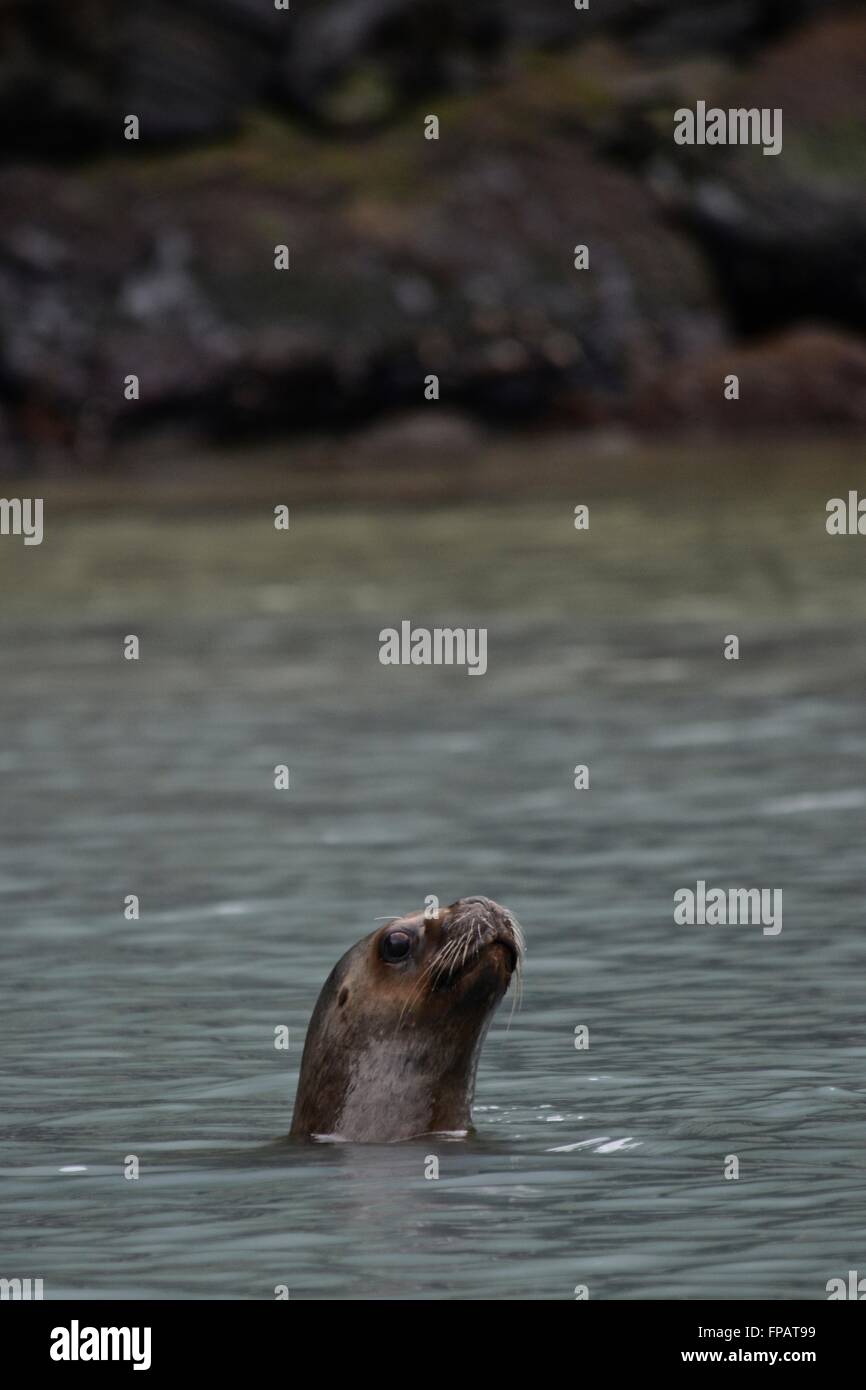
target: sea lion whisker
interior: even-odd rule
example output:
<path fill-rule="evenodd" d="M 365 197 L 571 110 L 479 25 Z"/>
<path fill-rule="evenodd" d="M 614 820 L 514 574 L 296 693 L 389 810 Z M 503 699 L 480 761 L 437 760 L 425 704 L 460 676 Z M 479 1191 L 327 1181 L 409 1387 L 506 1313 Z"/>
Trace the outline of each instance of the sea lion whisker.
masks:
<path fill-rule="evenodd" d="M 461 970 L 465 966 L 469 948 L 472 939 L 471 934 L 471 927 L 462 940 L 462 946 L 460 954 L 460 966 Z"/>
<path fill-rule="evenodd" d="M 429 976 L 435 988 L 444 969 L 444 964 L 441 964 L 441 956 L 436 956 L 424 968 L 409 996 L 402 1008 L 396 1026 L 395 1033 L 399 1030 L 406 1015 L 420 998 L 424 986 Z"/>
<path fill-rule="evenodd" d="M 433 976 L 433 983 L 437 985 L 445 973 L 450 971 L 460 947 L 460 939 L 450 939 L 431 963 L 431 970 L 435 972 Z"/>
<path fill-rule="evenodd" d="M 395 1029 L 395 1035 L 402 1026 L 405 1016 L 409 1012 L 420 997 L 421 993 L 429 967 L 427 967 L 420 977 L 403 1006 L 399 1015 Z"/>
<path fill-rule="evenodd" d="M 397 1031 L 401 1026 L 406 1013 L 412 1008 L 419 998 L 424 985 L 428 977 L 432 977 L 432 982 L 435 986 L 444 971 L 445 964 L 441 958 L 448 953 L 448 948 L 456 943 L 449 942 L 444 950 L 436 956 L 426 965 L 401 1011 L 397 1024 Z"/>
<path fill-rule="evenodd" d="M 514 990 L 512 994 L 512 999 L 506 1031 L 509 1032 L 515 1012 L 522 1005 L 523 989 L 523 978 L 522 959 L 518 956 L 518 961 L 514 971 Z"/>

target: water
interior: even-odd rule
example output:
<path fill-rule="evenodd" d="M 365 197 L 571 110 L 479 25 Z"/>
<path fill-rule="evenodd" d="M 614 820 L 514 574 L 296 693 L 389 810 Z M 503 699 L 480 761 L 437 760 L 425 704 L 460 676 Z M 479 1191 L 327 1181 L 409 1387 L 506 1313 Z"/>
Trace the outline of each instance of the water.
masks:
<path fill-rule="evenodd" d="M 756 488 L 698 502 L 701 486 L 617 499 L 576 486 L 547 501 L 455 507 L 300 509 L 288 535 L 274 533 L 267 512 L 56 519 L 39 551 L 2 542 L 2 1021 L 2 1276 L 44 1278 L 46 1297 L 269 1298 L 284 1284 L 295 1298 L 570 1298 L 579 1283 L 595 1298 L 824 1299 L 827 1279 L 866 1266 L 863 860 L 866 639 L 865 539 L 828 539 L 822 525 L 828 485 L 817 476 L 794 492 Z M 444 901 L 477 892 L 509 904 L 525 925 L 529 951 L 522 1010 L 501 1010 L 482 1055 L 473 1139 L 387 1146 L 285 1145 L 305 1025 L 331 964 L 383 914 L 413 909 L 432 891 Z M 381 668 L 377 632 L 400 621 L 488 626 L 489 674 Z M 775 939 L 754 926 L 676 927 L 672 893 L 701 878 L 714 885 L 782 887 L 785 926 Z M 573 532 L 572 503 L 593 501 L 590 532 Z M 141 636 L 139 663 L 120 657 L 127 632 Z M 291 766 L 291 792 L 273 790 L 273 766 Z M 123 920 L 125 894 L 141 895 L 141 921 Z M 574 764 L 590 765 L 591 790 L 573 791 Z M 727 633 L 741 637 L 740 662 L 721 659 Z M 288 1055 L 272 1045 L 280 1024 L 291 1029 Z M 424 1179 L 426 1155 L 439 1155 L 439 1181 Z M 126 1156 L 139 1156 L 140 1180 L 123 1178 Z M 590 1050 L 574 1049 L 578 1024 L 590 1028 Z M 739 1156 L 740 1180 L 722 1178 L 730 1154 Z"/>

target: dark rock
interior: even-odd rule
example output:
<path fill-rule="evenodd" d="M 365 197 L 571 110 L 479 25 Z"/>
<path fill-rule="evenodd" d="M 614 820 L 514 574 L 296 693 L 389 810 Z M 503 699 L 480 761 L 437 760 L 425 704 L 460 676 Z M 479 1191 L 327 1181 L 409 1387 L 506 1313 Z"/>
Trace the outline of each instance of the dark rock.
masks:
<path fill-rule="evenodd" d="M 800 321 L 824 321 L 866 333 L 866 205 L 862 199 L 843 191 L 835 193 L 784 181 L 755 179 L 749 183 L 741 176 L 728 183 L 702 181 L 694 188 L 682 215 L 682 224 L 695 236 L 711 265 L 735 330 L 747 334 L 763 333 Z"/>
<path fill-rule="evenodd" d="M 639 5 L 632 5 L 619 28 L 630 36 L 640 51 L 652 56 L 669 57 L 684 53 L 718 51 L 740 56 L 746 55 L 814 17 L 825 15 L 834 10 L 850 8 L 849 0 L 702 0 L 698 5 L 692 0 L 647 0 Z"/>
<path fill-rule="evenodd" d="M 866 120 L 866 16 L 850 14 L 811 25 L 772 49 L 729 86 L 725 97 L 714 96 L 719 105 L 782 108 L 784 138 L 782 155 L 767 157 L 754 148 L 688 149 L 683 160 L 686 182 L 670 200 L 680 225 L 695 239 L 711 266 L 734 328 L 746 334 L 763 334 L 799 321 L 821 321 L 866 333 L 866 190 L 863 183 L 864 127 Z M 816 70 L 827 75 L 821 83 L 813 81 Z"/>
<path fill-rule="evenodd" d="M 658 373 L 637 393 L 630 418 L 641 428 L 680 428 L 715 433 L 769 430 L 781 434 L 800 430 L 866 426 L 866 343 L 860 338 L 820 329 L 804 327 L 765 341 L 734 347 L 696 361 L 683 361 Z M 739 400 L 725 400 L 724 383 L 730 373 L 739 377 Z"/>
<path fill-rule="evenodd" d="M 461 463 L 477 452 L 484 442 L 484 433 L 470 418 L 431 403 L 425 409 L 399 414 L 358 431 L 348 441 L 352 454 L 357 462 L 365 464 L 380 462 L 405 463 L 410 460 Z"/>
<path fill-rule="evenodd" d="M 105 137 L 108 111 L 117 61 L 115 18 L 118 12 L 114 0 L 81 0 L 74 5 L 35 5 L 26 0 L 12 0 L 0 7 L 0 131 L 4 132 L 3 153 L 6 158 L 48 157 L 61 160 L 98 147 Z"/>
<path fill-rule="evenodd" d="M 0 171 L 0 196 L 8 212 L 0 236 L 0 371 L 10 394 L 24 395 L 41 413 L 61 412 L 74 441 L 85 420 L 91 452 L 99 439 L 184 417 L 223 439 L 264 432 L 356 425 L 389 412 L 424 408 L 424 376 L 440 376 L 441 404 L 500 424 L 541 419 L 566 390 L 625 401 L 636 358 L 675 355 L 716 320 L 707 281 L 685 241 L 667 227 L 640 181 L 596 161 L 585 139 L 542 133 L 525 138 L 523 106 L 485 97 L 452 114 L 453 128 L 440 143 L 424 141 L 419 123 L 325 158 L 315 139 L 270 131 L 261 143 L 227 149 L 219 159 L 115 164 L 84 179 L 27 169 Z M 591 246 L 591 270 L 574 270 L 572 248 L 579 241 Z M 274 271 L 274 245 L 285 240 L 291 247 L 291 270 Z M 141 400 L 124 400 L 124 377 L 140 376 Z"/>
<path fill-rule="evenodd" d="M 153 0 L 143 7 L 116 0 L 77 0 L 76 5 L 9 0 L 0 9 L 0 117 L 3 130 L 14 130 L 14 157 L 71 158 L 119 148 L 124 115 L 139 116 L 143 144 L 194 141 L 235 132 L 252 107 L 271 100 L 324 126 L 362 130 L 399 116 L 406 107 L 434 93 L 466 90 L 504 74 L 516 54 L 579 45 L 601 34 L 622 37 L 640 50 L 659 56 L 712 51 L 747 53 L 812 16 L 844 7 L 845 0 L 686 0 L 606 0 L 581 13 L 567 0 L 309 0 L 295 0 L 290 11 L 277 11 L 270 0 Z"/>
<path fill-rule="evenodd" d="M 151 1 L 147 8 L 132 7 L 119 26 L 119 68 L 107 141 L 119 148 L 125 114 L 138 115 L 141 139 L 145 144 L 178 143 L 232 134 L 238 128 L 244 112 L 259 98 L 268 78 L 272 64 L 262 35 L 224 22 L 223 12 L 196 14 L 195 9 Z M 271 8 L 273 19 L 280 18 Z"/>
<path fill-rule="evenodd" d="M 699 359 L 707 357 L 713 381 L 726 331 L 758 336 L 811 319 L 866 332 L 866 208 L 861 178 L 866 27 L 861 16 L 839 14 L 756 51 L 759 39 L 831 4 L 617 3 L 578 13 L 564 0 L 411 3 L 407 0 L 326 0 L 280 13 L 256 0 L 160 0 L 146 9 L 84 0 L 64 15 L 13 2 L 0 13 L 0 115 L 24 114 L 23 154 L 76 156 L 97 146 L 113 153 L 73 174 L 26 162 L 0 169 L 0 406 L 6 415 L 6 456 L 40 464 L 99 460 L 119 435 L 177 425 L 228 440 L 271 432 L 377 429 L 389 413 L 428 419 L 423 378 L 438 375 L 441 399 L 428 410 L 498 425 L 549 421 L 594 424 L 622 419 L 639 398 L 638 416 L 690 420 L 690 397 L 663 390 L 686 362 L 699 399 Z M 680 149 L 672 144 L 672 110 L 692 88 L 726 104 L 785 106 L 785 156 L 773 160 L 751 149 Z M 805 349 L 775 349 L 758 418 L 771 416 L 789 378 L 797 391 Z M 725 61 L 646 62 L 640 53 L 665 31 L 666 52 L 694 53 L 709 44 L 752 58 L 739 74 Z M 444 91 L 441 140 L 423 140 L 421 94 Z M 813 414 L 848 421 L 856 410 L 823 379 Z M 821 358 L 858 392 L 858 359 L 851 343 Z M 142 119 L 141 146 L 122 141 L 124 114 Z M 274 271 L 274 245 L 291 246 L 291 271 Z M 573 246 L 590 246 L 590 270 L 573 268 Z M 140 376 L 141 400 L 124 400 L 124 377 Z M 810 82 L 814 54 L 833 81 Z M 516 59 L 529 47 L 552 50 L 524 65 Z M 182 148 L 213 135 L 232 136 L 211 147 Z"/>
<path fill-rule="evenodd" d="M 861 5 L 855 10 L 832 13 L 799 29 L 762 53 L 740 85 L 761 97 L 761 105 L 784 108 L 788 131 L 802 145 L 805 141 L 820 140 L 824 148 L 816 152 L 823 156 L 819 166 L 826 169 L 828 153 L 831 167 L 844 152 L 844 139 L 858 146 L 866 116 L 866 16 Z"/>

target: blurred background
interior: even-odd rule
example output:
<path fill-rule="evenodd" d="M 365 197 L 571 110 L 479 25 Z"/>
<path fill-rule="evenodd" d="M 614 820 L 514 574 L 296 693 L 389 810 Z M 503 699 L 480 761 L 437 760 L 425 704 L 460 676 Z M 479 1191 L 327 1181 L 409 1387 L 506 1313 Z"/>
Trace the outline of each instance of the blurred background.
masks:
<path fill-rule="evenodd" d="M 408 475 L 419 455 L 466 469 L 483 438 L 512 430 L 752 432 L 851 429 L 866 419 L 866 8 L 847 0 L 600 0 L 582 13 L 563 0 L 295 0 L 288 12 L 262 0 L 183 0 L 132 7 L 106 0 L 1 0 L 0 119 L 5 134 L 0 183 L 0 465 L 6 472 L 108 475 L 188 457 L 192 448 L 232 452 L 210 460 L 237 471 L 264 441 L 281 441 L 280 457 L 318 472 L 398 453 Z M 783 108 L 784 148 L 777 158 L 752 147 L 676 147 L 672 112 L 701 98 L 712 105 Z M 739 404 L 725 402 L 720 384 L 731 370 L 744 382 Z M 125 401 L 122 381 L 132 371 L 141 377 L 141 400 Z M 423 400 L 425 374 L 440 376 L 441 401 Z M 291 270 L 273 270 L 274 245 L 290 246 Z M 573 269 L 573 246 L 590 246 L 591 270 Z M 439 115 L 439 142 L 423 139 L 425 114 Z M 139 117 L 140 140 L 123 139 L 126 115 Z"/>
<path fill-rule="evenodd" d="M 280 1283 L 296 1298 L 567 1298 L 584 1281 L 592 1298 L 826 1298 L 826 1281 L 864 1267 L 863 819 L 866 806 L 866 540 L 826 534 L 826 501 L 862 487 L 866 378 L 866 10 L 825 0 L 594 0 L 586 13 L 560 0 L 294 0 L 286 13 L 261 0 L 0 3 L 0 493 L 45 498 L 44 543 L 0 536 L 0 1056 L 0 1276 L 44 1278 L 46 1296 L 271 1298 Z M 529 941 L 523 1009 L 497 1018 L 480 1061 L 476 1140 L 442 1147 L 440 1181 L 422 1178 L 429 1141 L 386 1149 L 284 1146 L 305 1029 L 323 978 L 376 918 L 417 908 L 428 895 L 490 894 L 518 913 Z M 417 626 L 486 626 L 488 674 L 381 667 L 378 633 L 407 617 Z M 674 145 L 673 111 L 697 101 L 784 109 L 784 151 Z M 706 883 L 783 890 L 784 931 L 675 927 L 674 890 Z M 140 1156 L 142 1180 L 124 1181 L 125 1155 Z M 741 400 L 723 400 L 727 373 L 740 374 Z M 427 373 L 441 377 L 441 400 L 423 400 Z M 275 765 L 290 766 L 291 790 L 274 791 Z M 139 115 L 140 142 L 122 139 L 126 115 Z M 125 635 L 140 637 L 140 661 L 123 660 Z M 439 142 L 423 139 L 425 115 L 440 116 Z M 722 659 L 728 633 L 740 636 L 740 661 Z M 577 243 L 590 246 L 590 271 L 573 269 Z M 741 1180 L 722 1180 L 729 1153 L 740 1156 Z M 127 374 L 141 377 L 140 401 L 123 399 Z M 574 1026 L 590 1027 L 590 1051 L 574 1050 Z M 575 765 L 589 766 L 590 790 L 574 791 Z M 290 246 L 291 270 L 273 270 L 279 243 Z M 589 530 L 574 531 L 576 504 L 590 506 Z M 272 525 L 279 504 L 292 508 L 288 533 Z M 126 895 L 140 895 L 140 919 L 123 917 Z"/>

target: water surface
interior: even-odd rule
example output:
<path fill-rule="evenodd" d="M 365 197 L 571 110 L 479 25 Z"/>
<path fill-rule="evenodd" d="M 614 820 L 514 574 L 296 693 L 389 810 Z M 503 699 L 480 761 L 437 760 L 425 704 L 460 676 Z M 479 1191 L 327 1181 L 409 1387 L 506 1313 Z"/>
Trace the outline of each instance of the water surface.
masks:
<path fill-rule="evenodd" d="M 830 540 L 824 530 L 825 483 L 765 493 L 760 486 L 702 503 L 700 480 L 669 495 L 558 499 L 449 507 L 299 508 L 288 535 L 274 533 L 266 507 L 234 514 L 49 516 L 42 548 L 2 552 L 2 903 L 3 1059 L 0 1189 L 3 1276 L 44 1278 L 46 1297 L 269 1298 L 284 1284 L 295 1298 L 569 1298 L 584 1283 L 593 1298 L 824 1299 L 827 1279 L 866 1266 L 864 959 L 865 539 Z M 524 922 L 529 950 L 522 1010 L 501 1009 L 482 1056 L 473 1139 L 386 1146 L 284 1145 L 305 1027 L 321 983 L 336 958 L 382 915 L 419 907 L 430 892 L 444 901 L 477 892 L 507 903 Z M 408 617 L 418 624 L 487 626 L 489 674 L 384 668 L 377 661 L 379 629 Z M 783 889 L 784 930 L 675 926 L 672 893 L 701 879 L 716 885 Z M 589 533 L 574 533 L 571 502 L 593 500 Z M 273 790 L 274 764 L 291 766 L 291 792 Z M 141 636 L 140 662 L 121 659 L 125 634 Z M 123 920 L 125 894 L 141 895 L 141 921 Z M 591 790 L 573 790 L 574 764 L 590 765 Z M 721 658 L 728 633 L 740 636 L 740 662 Z M 288 1055 L 272 1045 L 280 1024 L 291 1030 Z M 575 1026 L 589 1026 L 590 1050 L 574 1049 Z M 126 1156 L 139 1156 L 140 1180 L 123 1178 Z M 439 1155 L 440 1179 L 425 1180 L 426 1155 Z M 739 1181 L 722 1177 L 730 1154 L 740 1159 Z"/>

